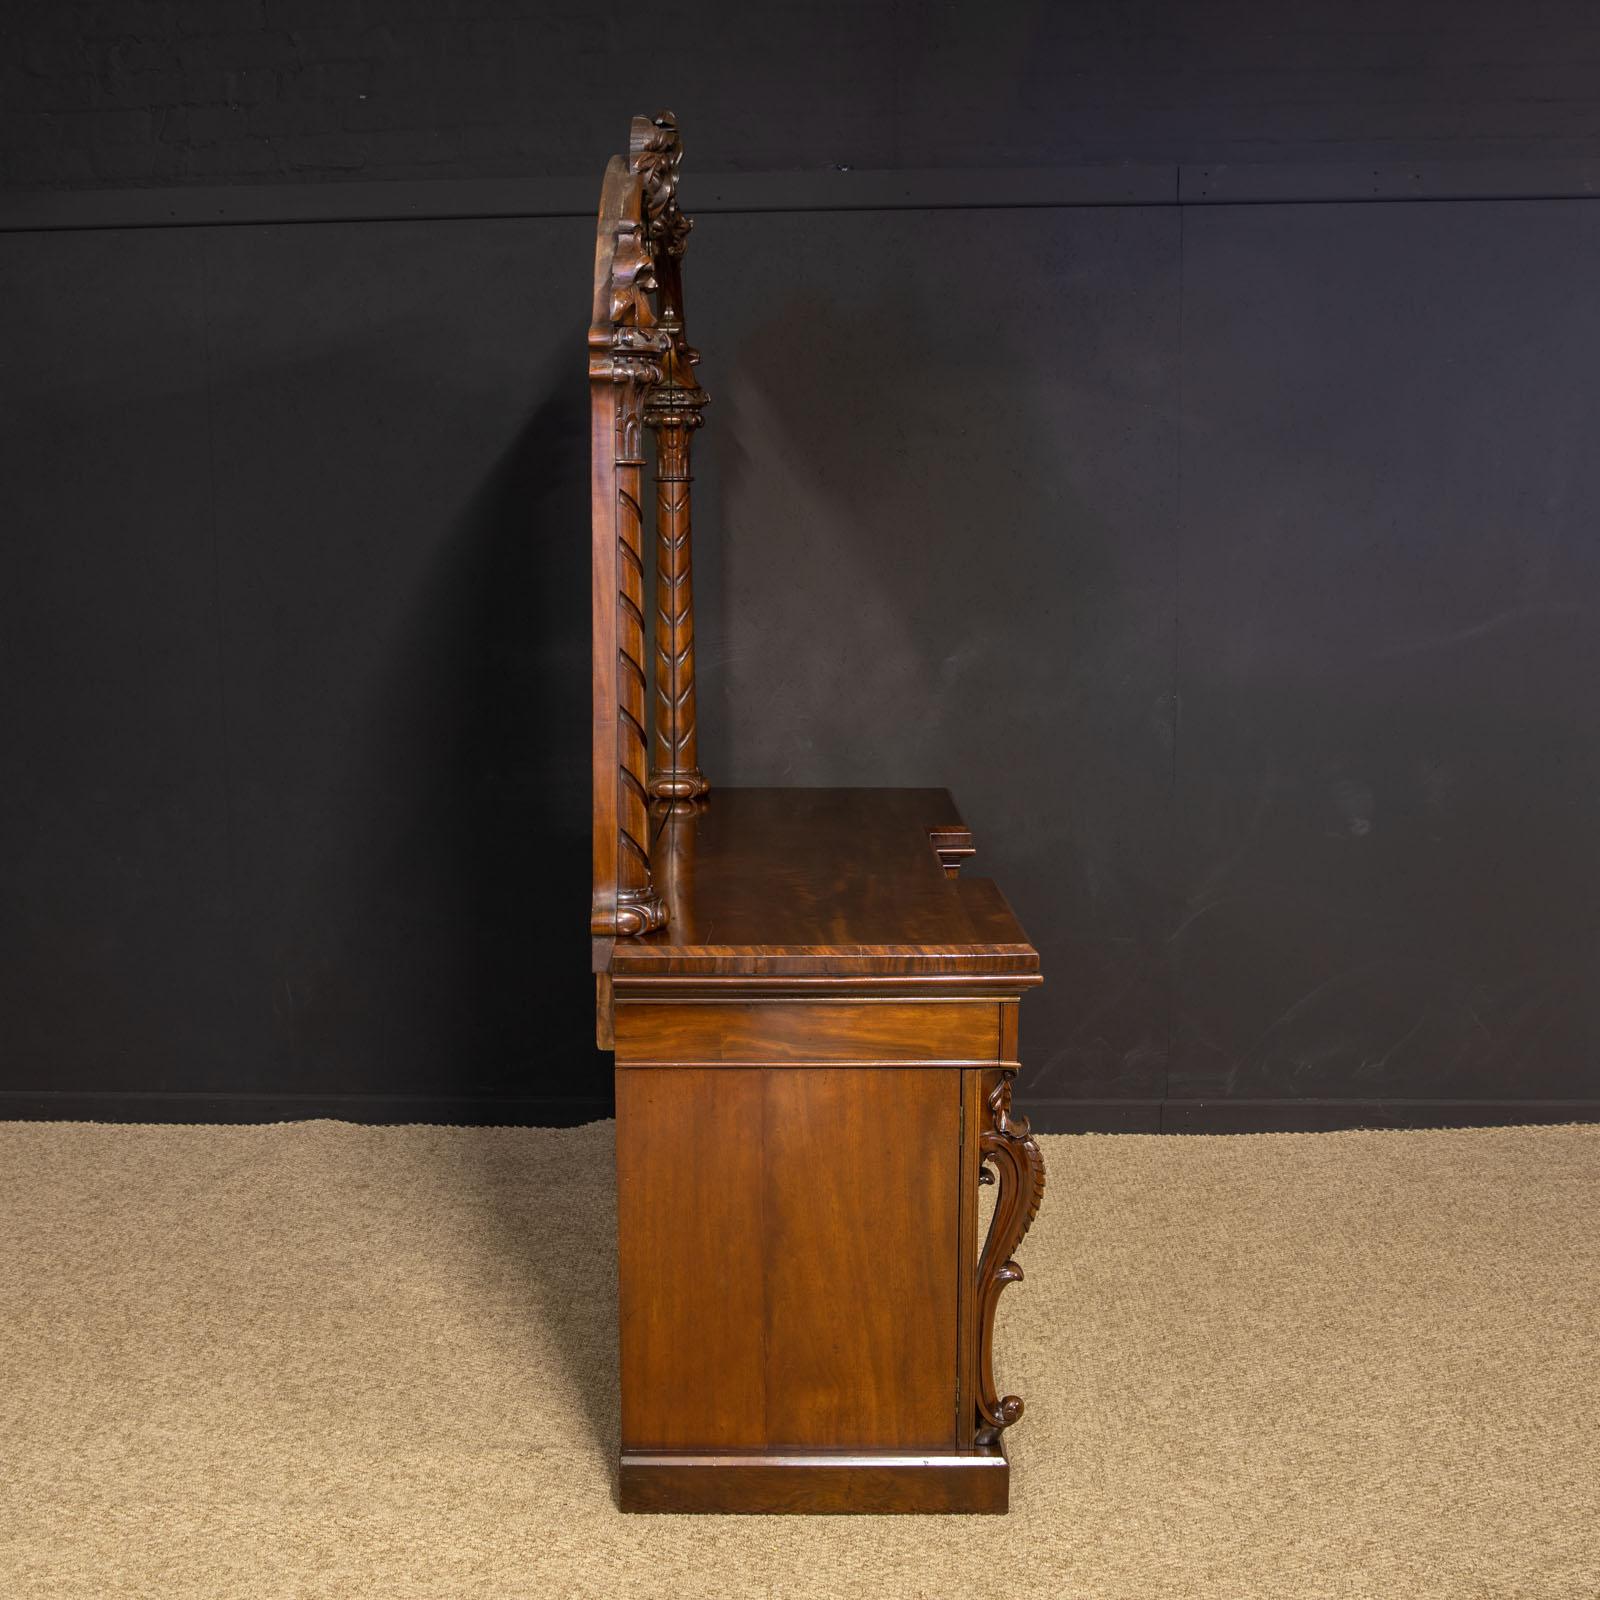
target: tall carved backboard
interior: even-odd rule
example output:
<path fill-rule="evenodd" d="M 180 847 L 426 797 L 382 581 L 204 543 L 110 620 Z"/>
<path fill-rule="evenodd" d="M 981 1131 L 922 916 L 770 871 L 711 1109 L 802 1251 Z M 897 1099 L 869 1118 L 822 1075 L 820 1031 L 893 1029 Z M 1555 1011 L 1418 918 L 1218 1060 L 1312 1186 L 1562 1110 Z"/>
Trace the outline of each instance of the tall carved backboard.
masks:
<path fill-rule="evenodd" d="M 698 358 L 685 336 L 681 265 L 690 224 L 676 201 L 681 148 L 675 117 L 634 118 L 628 157 L 614 156 L 606 171 L 597 226 L 593 313 L 590 327 L 593 692 L 593 891 L 590 933 L 599 940 L 633 937 L 663 926 L 667 913 L 651 868 L 652 805 L 697 803 L 709 788 L 698 766 L 691 569 L 690 440 L 707 400 L 693 373 Z M 643 483 L 646 431 L 655 435 L 655 624 L 647 621 Z"/>

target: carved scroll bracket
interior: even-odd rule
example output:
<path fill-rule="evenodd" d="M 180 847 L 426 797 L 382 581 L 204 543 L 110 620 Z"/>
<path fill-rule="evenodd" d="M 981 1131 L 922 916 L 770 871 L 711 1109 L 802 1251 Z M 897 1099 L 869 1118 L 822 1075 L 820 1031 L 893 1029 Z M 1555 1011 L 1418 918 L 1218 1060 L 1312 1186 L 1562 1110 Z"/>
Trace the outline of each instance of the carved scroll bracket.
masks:
<path fill-rule="evenodd" d="M 974 1439 L 980 1445 L 996 1445 L 1003 1430 L 1021 1418 L 1025 1405 L 1017 1395 L 999 1396 L 993 1372 L 993 1324 L 1000 1292 L 1007 1284 L 1023 1280 L 1022 1269 L 1012 1257 L 1037 1215 L 1045 1187 L 1044 1159 L 1025 1119 L 1011 1114 L 1011 1088 L 1017 1069 L 1005 1066 L 987 1098 L 989 1126 L 980 1134 L 980 1182 L 998 1183 L 996 1203 L 977 1272 L 977 1305 L 979 1344 L 978 1397 L 979 1427 Z"/>

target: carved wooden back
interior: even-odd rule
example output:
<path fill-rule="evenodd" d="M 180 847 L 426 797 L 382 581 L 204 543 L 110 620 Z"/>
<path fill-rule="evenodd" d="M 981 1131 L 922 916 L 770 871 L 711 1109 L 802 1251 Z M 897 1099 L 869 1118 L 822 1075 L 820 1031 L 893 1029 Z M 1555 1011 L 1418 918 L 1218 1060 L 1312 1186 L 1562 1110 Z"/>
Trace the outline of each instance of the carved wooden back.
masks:
<path fill-rule="evenodd" d="M 698 360 L 684 333 L 681 264 L 690 223 L 676 204 L 681 147 L 673 116 L 633 119 L 629 157 L 613 157 L 606 171 L 598 217 L 593 312 L 590 328 L 593 688 L 593 891 L 590 932 L 598 938 L 630 937 L 662 926 L 667 913 L 651 871 L 651 802 L 697 803 L 709 788 L 698 766 L 695 714 L 690 508 L 690 434 L 699 426 L 706 397 L 692 371 Z M 654 648 L 647 649 L 642 479 L 645 427 L 657 437 Z"/>

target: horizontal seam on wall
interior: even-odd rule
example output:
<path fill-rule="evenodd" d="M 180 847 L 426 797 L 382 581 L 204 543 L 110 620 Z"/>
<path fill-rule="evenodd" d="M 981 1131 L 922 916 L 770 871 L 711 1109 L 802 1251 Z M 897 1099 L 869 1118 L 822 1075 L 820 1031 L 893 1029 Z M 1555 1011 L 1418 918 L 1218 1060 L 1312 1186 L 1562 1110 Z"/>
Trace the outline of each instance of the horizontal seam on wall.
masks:
<path fill-rule="evenodd" d="M 1241 205 L 1493 202 L 1600 198 L 1600 159 L 1496 162 L 1248 165 L 1137 164 L 1006 170 L 748 173 L 686 177 L 682 191 L 687 211 L 702 214 L 1117 208 Z M 437 179 L 92 190 L 17 190 L 0 193 L 0 232 L 20 232 L 372 222 L 593 219 L 597 185 L 584 178 L 525 179 Z"/>

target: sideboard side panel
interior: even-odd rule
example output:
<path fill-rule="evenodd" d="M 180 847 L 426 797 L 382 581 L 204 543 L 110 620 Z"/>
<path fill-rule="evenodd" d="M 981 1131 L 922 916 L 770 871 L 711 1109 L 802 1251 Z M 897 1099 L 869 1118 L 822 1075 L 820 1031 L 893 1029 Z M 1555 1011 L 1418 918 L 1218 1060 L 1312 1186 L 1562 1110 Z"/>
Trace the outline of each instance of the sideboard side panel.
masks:
<path fill-rule="evenodd" d="M 622 1439 L 625 1451 L 951 1450 L 959 1444 L 957 1389 L 962 1363 L 963 1070 L 946 1067 L 806 1064 L 768 1067 L 618 1067 L 617 1092 Z"/>
<path fill-rule="evenodd" d="M 763 1201 L 762 1074 L 689 1069 L 669 1073 L 621 1069 L 616 1072 L 622 1440 L 626 1449 L 757 1449 L 765 1443 L 764 1274 L 761 1220 Z"/>

